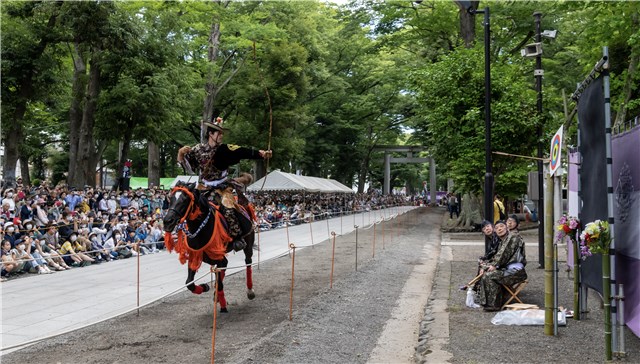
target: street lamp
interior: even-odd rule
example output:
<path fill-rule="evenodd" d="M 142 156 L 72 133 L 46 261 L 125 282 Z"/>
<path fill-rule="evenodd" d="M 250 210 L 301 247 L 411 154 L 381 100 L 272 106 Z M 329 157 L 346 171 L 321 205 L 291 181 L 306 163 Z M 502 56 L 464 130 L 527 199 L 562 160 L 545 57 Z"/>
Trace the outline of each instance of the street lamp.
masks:
<path fill-rule="evenodd" d="M 493 223 L 493 189 L 494 179 L 492 171 L 491 146 L 491 87 L 490 64 L 490 14 L 489 7 L 485 7 L 482 11 L 473 8 L 471 1 L 454 1 L 460 6 L 465 9 L 468 13 L 473 14 L 479 13 L 484 14 L 484 47 L 485 69 L 485 169 L 484 192 L 484 214 L 485 218 Z M 488 253 L 491 241 L 489 237 L 485 237 L 485 254 Z"/>

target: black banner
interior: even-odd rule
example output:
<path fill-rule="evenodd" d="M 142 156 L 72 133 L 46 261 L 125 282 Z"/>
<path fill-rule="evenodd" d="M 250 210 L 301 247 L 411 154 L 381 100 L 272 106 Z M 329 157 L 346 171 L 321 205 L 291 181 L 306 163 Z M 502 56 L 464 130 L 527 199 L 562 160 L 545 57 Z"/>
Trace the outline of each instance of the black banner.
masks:
<path fill-rule="evenodd" d="M 603 84 L 603 76 L 599 75 L 581 95 L 578 105 L 578 114 L 580 137 L 580 151 L 582 158 L 580 169 L 580 188 L 582 204 L 579 217 L 583 227 L 588 223 L 598 219 L 604 221 L 608 219 L 607 199 L 606 146 L 606 139 Z M 602 294 L 602 255 L 593 255 L 581 264 L 582 282 Z"/>

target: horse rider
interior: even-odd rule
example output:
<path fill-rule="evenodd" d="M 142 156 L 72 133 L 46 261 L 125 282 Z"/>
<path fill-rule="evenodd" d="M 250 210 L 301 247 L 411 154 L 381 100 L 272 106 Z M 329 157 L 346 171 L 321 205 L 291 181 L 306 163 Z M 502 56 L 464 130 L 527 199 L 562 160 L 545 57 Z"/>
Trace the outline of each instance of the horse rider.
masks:
<path fill-rule="evenodd" d="M 224 132 L 230 130 L 222 127 L 223 119 L 219 117 L 211 122 L 204 122 L 205 134 L 208 142 L 199 144 L 193 147 L 185 146 L 179 149 L 177 160 L 184 166 L 188 173 L 193 173 L 193 169 L 199 169 L 199 179 L 204 188 L 215 191 L 223 207 L 222 212 L 227 222 L 229 234 L 233 239 L 230 247 L 235 251 L 243 250 L 246 245 L 242 237 L 250 231 L 243 231 L 241 226 L 251 226 L 251 221 L 239 221 L 248 219 L 238 210 L 232 191 L 234 186 L 239 186 L 228 177 L 228 168 L 241 160 L 250 159 L 254 160 L 271 158 L 272 150 L 256 150 L 222 142 Z M 245 174 L 246 182 L 250 183 L 251 175 Z"/>

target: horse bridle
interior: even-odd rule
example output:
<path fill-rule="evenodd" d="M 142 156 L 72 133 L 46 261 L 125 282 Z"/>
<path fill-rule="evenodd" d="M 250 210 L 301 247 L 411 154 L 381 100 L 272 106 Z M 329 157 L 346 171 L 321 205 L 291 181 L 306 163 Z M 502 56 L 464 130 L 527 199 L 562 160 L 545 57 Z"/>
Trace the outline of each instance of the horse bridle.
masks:
<path fill-rule="evenodd" d="M 200 215 L 199 209 L 193 212 L 190 211 L 194 209 L 195 203 L 195 197 L 191 191 L 187 188 L 182 186 L 177 186 L 172 189 L 171 194 L 174 196 L 177 190 L 184 192 L 190 198 L 190 202 L 188 207 L 184 213 L 179 220 L 177 225 L 177 229 L 182 230 L 186 234 L 188 238 L 195 238 L 206 225 L 209 219 L 212 214 L 212 208 L 209 204 L 209 207 L 207 215 L 198 228 L 193 234 L 188 229 L 186 222 L 187 218 L 195 219 L 196 217 Z M 167 210 L 172 211 L 177 214 L 176 215 L 180 216 L 180 213 L 174 208 L 172 207 Z"/>

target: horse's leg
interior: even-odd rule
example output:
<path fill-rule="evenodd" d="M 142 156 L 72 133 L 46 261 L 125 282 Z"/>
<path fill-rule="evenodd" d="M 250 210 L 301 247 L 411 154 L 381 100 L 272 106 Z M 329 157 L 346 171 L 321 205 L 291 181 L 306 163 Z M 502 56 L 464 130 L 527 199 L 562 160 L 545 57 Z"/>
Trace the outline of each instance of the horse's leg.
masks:
<path fill-rule="evenodd" d="M 210 286 L 206 283 L 198 285 L 194 283 L 190 283 L 187 287 L 192 293 L 196 294 L 200 294 L 204 292 L 206 292 L 210 290 Z M 186 283 L 192 282 L 194 280 L 196 271 L 194 271 L 190 269 L 188 269 L 188 277 Z"/>
<path fill-rule="evenodd" d="M 226 273 L 226 269 L 228 262 L 226 257 L 218 263 L 218 268 L 223 269 L 218 272 L 218 290 L 217 288 L 218 301 L 220 304 L 220 312 L 228 312 L 227 307 L 227 303 L 225 298 L 223 281 Z"/>
<path fill-rule="evenodd" d="M 253 247 L 255 239 L 255 234 L 256 233 L 252 232 L 245 237 L 247 245 L 244 249 L 246 269 L 246 275 L 247 297 L 252 301 L 255 297 L 255 292 L 253 291 L 252 270 L 252 263 Z"/>

